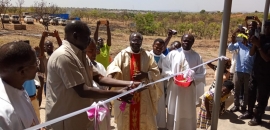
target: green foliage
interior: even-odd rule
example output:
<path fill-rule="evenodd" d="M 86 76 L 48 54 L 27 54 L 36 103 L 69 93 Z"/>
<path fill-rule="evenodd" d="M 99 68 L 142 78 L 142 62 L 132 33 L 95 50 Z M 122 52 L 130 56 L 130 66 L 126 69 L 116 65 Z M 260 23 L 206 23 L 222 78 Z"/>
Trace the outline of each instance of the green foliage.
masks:
<path fill-rule="evenodd" d="M 199 12 L 202 14 L 206 13 L 206 12 L 204 9 Z"/>
<path fill-rule="evenodd" d="M 83 8 L 73 8 L 71 12 L 70 17 L 78 17 L 85 18 L 89 21 L 90 20 L 95 21 L 101 19 L 115 20 L 120 22 L 125 26 L 123 27 L 128 27 L 129 31 L 136 31 L 140 32 L 145 35 L 150 35 L 167 36 L 168 29 L 174 29 L 178 31 L 178 35 L 180 36 L 186 33 L 190 33 L 194 34 L 196 38 L 201 39 L 218 39 L 220 35 L 221 31 L 222 15 L 224 13 L 219 11 L 215 12 L 207 12 L 206 10 L 202 10 L 198 13 L 176 12 L 160 12 L 142 11 L 124 10 L 120 10 L 112 9 L 108 10 L 93 8 L 95 9 Z M 230 30 L 231 32 L 237 28 L 239 23 L 245 26 L 245 20 L 244 20 L 246 16 L 257 16 L 262 22 L 263 13 L 256 11 L 253 13 L 232 13 L 230 21 Z M 22 12 L 35 12 L 35 8 L 31 7 L 27 8 L 22 8 Z M 9 14 L 14 13 L 17 11 L 13 6 L 8 9 Z M 60 8 L 56 13 L 64 13 L 69 9 L 65 8 Z"/>
<path fill-rule="evenodd" d="M 154 34 L 157 27 L 155 22 L 154 19 L 154 15 L 151 13 L 149 13 L 143 14 L 140 13 L 136 15 L 135 18 L 136 25 L 137 31 L 143 34 Z"/>

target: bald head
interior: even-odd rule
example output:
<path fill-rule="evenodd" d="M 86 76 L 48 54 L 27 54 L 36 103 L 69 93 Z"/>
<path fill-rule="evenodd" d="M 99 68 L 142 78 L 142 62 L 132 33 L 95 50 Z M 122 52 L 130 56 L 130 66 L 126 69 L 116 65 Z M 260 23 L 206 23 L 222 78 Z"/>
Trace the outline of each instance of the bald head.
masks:
<path fill-rule="evenodd" d="M 17 70 L 22 66 L 32 61 L 35 57 L 35 53 L 33 49 L 32 49 L 30 45 L 24 42 L 11 42 L 6 44 L 5 44 L 0 47 L 0 73 L 1 73 L 5 70 L 12 70 L 16 71 Z"/>
<path fill-rule="evenodd" d="M 129 40 L 130 40 L 134 37 L 139 37 L 142 41 L 143 39 L 143 37 L 141 33 L 137 32 L 134 32 L 130 34 Z"/>
<path fill-rule="evenodd" d="M 86 23 L 83 22 L 78 20 L 73 20 L 75 21 L 72 21 L 66 25 L 65 30 L 64 28 L 65 34 L 70 34 L 71 32 L 71 34 L 75 32 L 80 33 L 88 33 L 90 36 L 91 34 L 90 30 Z"/>
<path fill-rule="evenodd" d="M 65 39 L 77 47 L 82 50 L 86 49 L 90 42 L 90 37 L 91 33 L 90 29 L 87 25 L 87 24 L 81 21 L 75 20 L 76 21 L 72 21 L 66 25 L 65 30 Z"/>
<path fill-rule="evenodd" d="M 140 33 L 136 32 L 134 33 L 132 33 L 129 38 L 131 50 L 136 53 L 138 53 L 140 50 L 142 45 L 143 37 Z"/>
<path fill-rule="evenodd" d="M 182 43 L 182 48 L 185 50 L 190 50 L 195 41 L 195 39 L 193 35 L 191 34 L 184 34 L 181 39 Z"/>

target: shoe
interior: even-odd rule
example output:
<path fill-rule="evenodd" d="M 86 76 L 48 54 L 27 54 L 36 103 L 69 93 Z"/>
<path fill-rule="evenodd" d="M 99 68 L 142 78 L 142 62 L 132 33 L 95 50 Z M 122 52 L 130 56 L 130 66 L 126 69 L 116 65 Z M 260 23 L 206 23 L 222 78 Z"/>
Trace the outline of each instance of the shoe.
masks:
<path fill-rule="evenodd" d="M 246 107 L 242 106 L 241 109 L 241 111 L 245 112 L 246 111 Z"/>
<path fill-rule="evenodd" d="M 252 114 L 248 112 L 243 113 L 245 114 L 239 116 L 238 118 L 241 119 L 252 119 Z"/>
<path fill-rule="evenodd" d="M 229 110 L 232 112 L 234 112 L 239 111 L 239 107 L 235 106 Z"/>
<path fill-rule="evenodd" d="M 251 119 L 252 120 L 248 122 L 248 125 L 251 126 L 256 126 L 260 124 L 262 122 L 259 122 L 255 117 Z"/>

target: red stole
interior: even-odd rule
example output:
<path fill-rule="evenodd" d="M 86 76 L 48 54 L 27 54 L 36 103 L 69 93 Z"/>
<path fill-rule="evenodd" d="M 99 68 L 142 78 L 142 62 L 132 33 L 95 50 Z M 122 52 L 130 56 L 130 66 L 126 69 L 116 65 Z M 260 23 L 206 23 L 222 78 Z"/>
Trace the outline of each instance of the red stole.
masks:
<path fill-rule="evenodd" d="M 140 128 L 140 100 L 141 94 L 136 92 L 134 94 L 133 100 L 132 98 L 133 102 L 134 103 L 130 104 L 130 124 L 129 122 L 130 129 L 128 130 L 139 130 Z M 130 66 L 130 78 L 133 82 L 135 80 L 132 77 L 134 73 L 135 75 L 136 71 L 140 71 L 141 70 L 140 61 L 141 61 L 140 54 L 136 54 L 132 53 L 131 55 Z"/>

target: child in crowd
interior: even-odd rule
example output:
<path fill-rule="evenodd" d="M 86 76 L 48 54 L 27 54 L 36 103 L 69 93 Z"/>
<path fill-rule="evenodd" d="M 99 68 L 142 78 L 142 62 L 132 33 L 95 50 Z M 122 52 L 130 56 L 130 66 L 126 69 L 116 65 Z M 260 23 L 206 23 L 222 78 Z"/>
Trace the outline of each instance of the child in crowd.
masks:
<path fill-rule="evenodd" d="M 204 93 L 203 98 L 203 100 L 200 109 L 197 121 L 197 128 L 203 129 L 207 129 L 211 124 L 211 117 L 213 104 L 213 100 L 215 92 L 215 88 L 214 88 L 209 91 Z M 231 95 L 231 91 L 234 87 L 234 85 L 232 81 L 227 80 L 223 82 L 221 94 L 221 104 Z"/>
<path fill-rule="evenodd" d="M 159 38 L 155 40 L 152 46 L 153 48 L 154 49 L 149 52 L 153 55 L 156 62 L 160 70 L 160 74 L 162 72 L 161 67 L 162 69 L 162 61 L 165 57 L 165 56 L 162 52 L 163 48 L 165 47 L 165 43 L 164 40 L 163 40 Z"/>
<path fill-rule="evenodd" d="M 227 60 L 225 60 L 225 66 L 223 74 L 223 81 L 228 80 L 229 80 L 231 75 L 230 76 L 230 71 L 229 70 L 231 67 L 231 60 L 229 59 Z M 215 88 L 216 81 L 215 77 L 216 79 L 216 75 L 217 71 L 216 72 L 217 66 L 211 63 L 206 64 L 212 69 L 215 71 L 214 80 L 212 84 L 209 89 L 210 90 L 213 88 Z"/>
<path fill-rule="evenodd" d="M 164 46 L 165 48 L 165 41 L 159 38 L 154 41 L 152 46 L 153 48 L 154 49 L 149 52 L 154 56 L 155 61 L 159 68 L 161 74 L 162 71 L 162 62 L 165 57 L 166 56 L 162 53 Z M 163 129 L 166 128 L 166 116 L 165 95 L 161 95 L 163 96 L 159 99 L 158 106 L 158 113 L 156 117 L 157 123 L 157 125 L 159 129 Z M 163 83 L 163 86 L 160 86 L 163 93 L 165 93 L 165 88 Z"/>
<path fill-rule="evenodd" d="M 223 81 L 229 80 L 232 81 L 231 75 L 232 76 L 229 70 L 231 67 L 231 60 L 229 59 L 227 60 L 225 60 L 225 66 L 223 74 Z M 217 66 L 211 63 L 206 64 L 212 69 L 215 71 L 214 80 L 209 89 L 209 91 L 214 88 L 215 88 L 216 84 L 216 78 L 215 80 L 217 72 L 217 70 L 216 72 Z M 221 113 L 224 113 L 225 111 L 225 103 L 224 101 L 221 105 Z"/>

